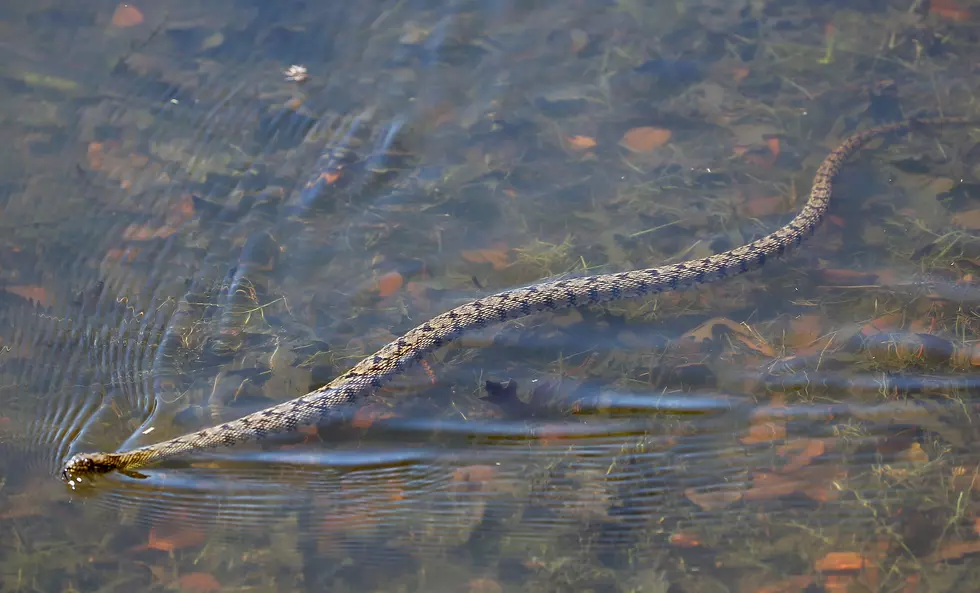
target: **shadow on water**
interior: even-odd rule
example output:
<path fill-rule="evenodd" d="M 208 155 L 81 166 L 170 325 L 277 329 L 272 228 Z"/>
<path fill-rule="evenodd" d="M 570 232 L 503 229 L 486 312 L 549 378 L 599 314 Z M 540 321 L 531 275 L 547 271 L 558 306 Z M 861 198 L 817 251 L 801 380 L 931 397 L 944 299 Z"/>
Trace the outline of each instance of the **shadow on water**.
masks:
<path fill-rule="evenodd" d="M 70 454 L 137 447 L 229 420 L 314 390 L 411 327 L 473 298 L 550 278 L 622 270 L 716 254 L 780 227 L 800 208 L 810 175 L 827 152 L 853 131 L 921 112 L 972 113 L 976 3 L 658 2 L 433 2 L 317 3 L 220 0 L 202 4 L 8 4 L 0 13 L 0 228 L 0 532 L 0 591 L 441 590 L 765 591 L 954 590 L 974 578 L 980 543 L 976 418 L 978 214 L 973 125 L 887 137 L 843 170 L 828 221 L 802 251 L 757 273 L 686 293 L 536 316 L 470 333 L 381 391 L 310 428 L 253 444 L 176 458 L 131 475 L 109 474 L 71 492 L 56 476 Z"/>

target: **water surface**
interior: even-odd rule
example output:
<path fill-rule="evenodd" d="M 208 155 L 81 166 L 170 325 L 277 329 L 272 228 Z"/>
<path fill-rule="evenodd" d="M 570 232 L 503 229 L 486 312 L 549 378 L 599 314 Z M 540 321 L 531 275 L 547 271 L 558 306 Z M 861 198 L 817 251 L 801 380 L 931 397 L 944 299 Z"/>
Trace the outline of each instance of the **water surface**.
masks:
<path fill-rule="evenodd" d="M 76 452 L 138 447 L 230 419 L 314 390 L 411 327 L 471 299 L 543 279 L 633 269 L 719 253 L 779 228 L 803 205 L 815 167 L 843 138 L 857 130 L 916 114 L 972 114 L 977 46 L 973 2 L 641 2 L 286 2 L 218 0 L 206 3 L 6 3 L 0 15 L 0 207 L 0 468 L 0 591 L 68 591 L 923 591 L 968 590 L 980 548 L 976 440 L 977 275 L 980 254 L 974 126 L 960 125 L 889 136 L 852 160 L 839 178 L 830 217 L 803 249 L 754 273 L 690 292 L 535 316 L 469 334 L 376 395 L 311 429 L 271 441 L 188 456 L 72 491 L 57 478 L 60 463 Z"/>

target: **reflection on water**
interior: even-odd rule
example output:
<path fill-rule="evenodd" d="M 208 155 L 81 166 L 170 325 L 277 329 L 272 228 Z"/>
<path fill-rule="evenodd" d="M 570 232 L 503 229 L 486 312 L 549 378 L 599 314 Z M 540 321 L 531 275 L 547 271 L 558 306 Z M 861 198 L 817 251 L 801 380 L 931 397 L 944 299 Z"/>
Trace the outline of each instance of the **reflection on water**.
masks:
<path fill-rule="evenodd" d="M 799 208 L 818 159 L 854 130 L 919 112 L 971 113 L 976 44 L 972 2 L 834 4 L 807 2 L 434 2 L 316 3 L 221 0 L 208 3 L 9 3 L 0 14 L 0 208 L 0 531 L 0 591 L 266 590 L 631 591 L 958 590 L 971 580 L 980 543 L 976 417 L 978 214 L 972 125 L 889 138 L 844 169 L 829 220 L 803 251 L 758 273 L 693 292 L 530 318 L 472 333 L 376 395 L 305 431 L 256 444 L 177 458 L 131 475 L 111 474 L 74 493 L 56 478 L 60 463 L 73 452 L 133 448 L 240 416 L 315 389 L 404 331 L 468 299 L 547 278 L 626 269 L 718 253 L 775 229 Z"/>

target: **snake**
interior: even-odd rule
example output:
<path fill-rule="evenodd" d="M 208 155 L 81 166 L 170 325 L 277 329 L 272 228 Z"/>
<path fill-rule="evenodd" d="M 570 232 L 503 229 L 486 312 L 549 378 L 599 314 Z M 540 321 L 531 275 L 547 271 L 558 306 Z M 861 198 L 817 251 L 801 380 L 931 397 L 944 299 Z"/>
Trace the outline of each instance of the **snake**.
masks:
<path fill-rule="evenodd" d="M 727 251 L 702 258 L 652 268 L 560 279 L 503 291 L 468 302 L 436 316 L 398 337 L 325 385 L 304 395 L 230 421 L 157 443 L 114 453 L 76 453 L 65 461 L 60 475 L 72 488 L 83 479 L 117 470 L 127 472 L 180 455 L 255 441 L 315 424 L 328 414 L 375 392 L 396 376 L 412 367 L 429 354 L 448 345 L 466 332 L 541 312 L 593 305 L 674 291 L 729 278 L 761 267 L 772 259 L 786 254 L 815 232 L 826 215 L 832 194 L 832 183 L 848 159 L 872 139 L 886 134 L 908 131 L 913 124 L 936 125 L 969 122 L 968 118 L 940 116 L 908 119 L 875 126 L 849 136 L 826 156 L 816 170 L 808 197 L 802 209 L 786 224 L 764 237 Z"/>

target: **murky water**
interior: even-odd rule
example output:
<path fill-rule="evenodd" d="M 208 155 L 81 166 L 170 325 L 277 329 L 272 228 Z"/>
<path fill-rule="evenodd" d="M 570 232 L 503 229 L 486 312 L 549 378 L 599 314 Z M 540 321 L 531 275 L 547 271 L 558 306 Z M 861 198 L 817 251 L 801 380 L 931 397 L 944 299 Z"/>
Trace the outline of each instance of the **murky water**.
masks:
<path fill-rule="evenodd" d="M 713 2 L 289 2 L 218 0 L 206 3 L 6 3 L 0 15 L 0 226 L 0 591 L 909 591 L 969 590 L 980 551 L 976 388 L 980 206 L 974 126 L 962 125 L 889 136 L 852 160 L 839 178 L 829 219 L 803 250 L 756 273 L 690 292 L 527 318 L 469 334 L 377 394 L 308 430 L 261 443 L 187 456 L 71 491 L 57 476 L 62 461 L 75 452 L 117 450 L 154 442 L 237 417 L 316 389 L 396 336 L 469 299 L 547 278 L 631 269 L 718 253 L 777 228 L 802 207 L 815 165 L 849 133 L 908 115 L 974 113 L 978 2 Z"/>

